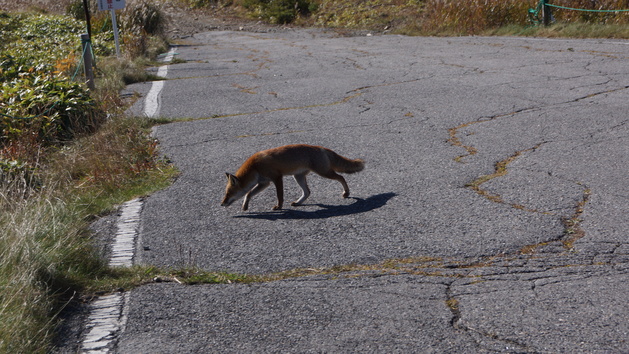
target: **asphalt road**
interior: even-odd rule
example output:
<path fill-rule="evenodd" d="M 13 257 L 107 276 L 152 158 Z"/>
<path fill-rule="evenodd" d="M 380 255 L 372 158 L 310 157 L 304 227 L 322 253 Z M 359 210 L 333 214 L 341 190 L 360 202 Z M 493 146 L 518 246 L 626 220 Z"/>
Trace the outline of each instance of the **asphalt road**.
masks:
<path fill-rule="evenodd" d="M 171 267 L 199 267 L 207 270 L 259 274 L 305 269 L 313 275 L 263 283 L 189 286 L 173 283 L 145 285 L 129 293 L 127 324 L 114 350 L 120 353 L 233 352 L 629 352 L 629 236 L 629 41 L 482 37 L 428 38 L 393 36 L 338 37 L 334 32 L 289 29 L 273 33 L 213 32 L 198 34 L 175 49 L 183 63 L 169 65 L 157 115 L 175 122 L 154 128 L 162 151 L 182 172 L 171 187 L 145 199 L 134 263 Z M 219 206 L 226 183 L 224 172 L 234 172 L 247 157 L 260 150 L 291 143 L 323 145 L 347 157 L 365 159 L 365 171 L 346 177 L 353 196 L 343 200 L 339 183 L 310 175 L 312 195 L 305 205 L 271 212 L 276 197 L 272 187 L 251 200 L 249 212 Z M 285 178 L 285 198 L 289 203 L 301 194 L 296 182 Z M 146 95 L 151 83 L 132 85 L 129 89 Z M 142 115 L 143 99 L 133 108 Z"/>

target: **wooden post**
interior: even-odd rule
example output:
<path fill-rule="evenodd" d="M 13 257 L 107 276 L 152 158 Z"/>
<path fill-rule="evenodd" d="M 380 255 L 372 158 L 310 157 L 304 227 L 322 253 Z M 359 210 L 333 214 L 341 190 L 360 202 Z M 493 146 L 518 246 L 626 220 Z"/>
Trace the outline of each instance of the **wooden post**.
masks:
<path fill-rule="evenodd" d="M 544 26 L 549 26 L 551 22 L 551 9 L 547 4 L 547 0 L 542 0 L 542 8 L 543 22 Z"/>
<path fill-rule="evenodd" d="M 87 29 L 89 37 L 90 38 L 92 37 L 91 28 L 91 18 L 89 10 L 88 1 L 89 0 L 83 0 L 83 4 L 85 17 L 86 19 Z"/>
<path fill-rule="evenodd" d="M 83 61 L 86 81 L 87 85 L 90 90 L 94 90 L 95 89 L 93 69 L 93 64 L 91 47 L 89 34 L 81 34 L 81 38 L 83 54 Z"/>

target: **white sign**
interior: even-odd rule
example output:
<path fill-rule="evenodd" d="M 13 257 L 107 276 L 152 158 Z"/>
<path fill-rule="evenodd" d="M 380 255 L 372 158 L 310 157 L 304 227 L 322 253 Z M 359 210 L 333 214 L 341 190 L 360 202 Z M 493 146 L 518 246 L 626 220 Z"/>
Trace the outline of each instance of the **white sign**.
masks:
<path fill-rule="evenodd" d="M 98 0 L 98 9 L 102 11 L 105 10 L 114 10 L 121 9 L 125 7 L 125 0 Z"/>

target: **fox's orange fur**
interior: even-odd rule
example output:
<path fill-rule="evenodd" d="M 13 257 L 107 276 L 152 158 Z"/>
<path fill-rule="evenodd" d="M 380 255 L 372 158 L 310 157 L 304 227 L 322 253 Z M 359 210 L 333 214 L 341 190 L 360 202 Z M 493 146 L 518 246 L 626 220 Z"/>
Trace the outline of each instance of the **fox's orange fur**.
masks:
<path fill-rule="evenodd" d="M 245 195 L 241 210 L 247 210 L 250 199 L 269 186 L 272 181 L 276 187 L 278 203 L 272 208 L 276 210 L 281 209 L 283 202 L 283 183 L 282 176 L 287 175 L 292 175 L 302 189 L 303 193 L 300 198 L 290 204 L 294 206 L 302 204 L 310 194 L 306 179 L 306 175 L 311 171 L 323 177 L 339 181 L 343 187 L 343 198 L 349 197 L 350 191 L 344 177 L 336 173 L 354 173 L 363 170 L 364 162 L 360 159 L 349 159 L 339 155 L 333 151 L 323 147 L 300 144 L 283 146 L 258 152 L 247 159 L 234 175 L 226 173 L 228 180 L 225 195 L 221 204 L 226 207 Z"/>

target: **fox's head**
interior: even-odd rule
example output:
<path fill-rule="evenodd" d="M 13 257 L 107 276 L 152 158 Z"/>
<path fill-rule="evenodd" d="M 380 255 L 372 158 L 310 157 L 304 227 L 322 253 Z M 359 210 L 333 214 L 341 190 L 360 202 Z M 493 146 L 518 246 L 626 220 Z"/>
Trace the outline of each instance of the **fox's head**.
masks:
<path fill-rule="evenodd" d="M 242 197 L 246 194 L 247 190 L 243 188 L 241 181 L 235 176 L 226 172 L 227 179 L 228 179 L 226 188 L 225 195 L 221 204 L 221 206 L 227 207 L 231 205 L 235 201 Z"/>

